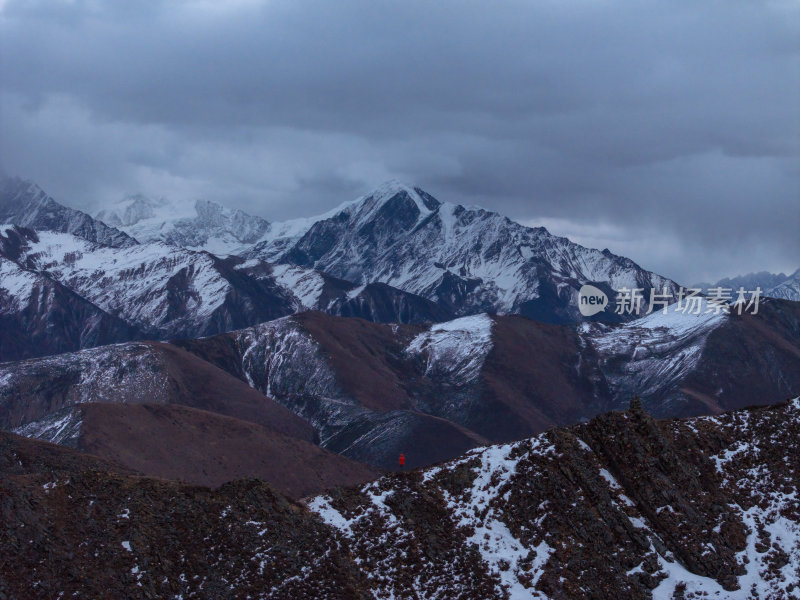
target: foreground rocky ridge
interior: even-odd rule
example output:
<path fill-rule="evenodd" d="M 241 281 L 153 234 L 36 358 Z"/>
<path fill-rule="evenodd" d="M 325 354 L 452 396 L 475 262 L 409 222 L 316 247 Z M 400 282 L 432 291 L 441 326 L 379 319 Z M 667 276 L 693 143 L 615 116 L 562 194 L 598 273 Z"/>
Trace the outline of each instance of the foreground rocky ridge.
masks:
<path fill-rule="evenodd" d="M 359 490 L 340 490 L 311 500 L 308 506 L 350 541 L 351 548 L 378 598 L 684 598 L 788 598 L 800 595 L 800 454 L 795 450 L 800 427 L 800 399 L 782 405 L 684 421 L 655 421 L 640 409 L 602 415 L 584 425 L 552 430 L 535 438 L 513 444 L 473 450 L 459 460 L 424 471 L 388 476 Z"/>
<path fill-rule="evenodd" d="M 59 595 L 213 598 L 456 598 L 471 599 L 688 598 L 779 599 L 795 597 L 800 589 L 800 457 L 795 448 L 800 429 L 800 398 L 782 404 L 681 421 L 655 421 L 639 408 L 602 415 L 585 424 L 554 430 L 518 443 L 477 449 L 454 461 L 424 470 L 391 474 L 360 488 L 340 488 L 305 501 L 307 508 L 287 500 L 258 481 L 240 481 L 212 490 L 139 477 L 81 453 L 0 433 L 1 513 L 5 530 L 0 539 L 0 591 L 10 597 L 48 598 Z"/>

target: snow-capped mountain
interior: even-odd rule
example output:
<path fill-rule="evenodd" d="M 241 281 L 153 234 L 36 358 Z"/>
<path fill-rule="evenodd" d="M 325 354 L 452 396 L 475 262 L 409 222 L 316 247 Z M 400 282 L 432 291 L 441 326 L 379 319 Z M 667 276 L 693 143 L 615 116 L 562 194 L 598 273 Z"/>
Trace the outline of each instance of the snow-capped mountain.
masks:
<path fill-rule="evenodd" d="M 31 272 L 40 273 L 68 288 L 106 313 L 122 319 L 148 336 L 163 339 L 168 337 L 207 335 L 263 321 L 294 312 L 293 297 L 270 279 L 251 276 L 245 271 L 238 271 L 221 259 L 207 253 L 190 251 L 161 243 L 134 245 L 122 248 L 100 245 L 69 234 L 46 231 L 35 232 L 14 226 L 3 226 L 0 230 L 0 246 L 5 257 Z"/>
<path fill-rule="evenodd" d="M 761 272 L 721 279 L 715 283 L 702 283 L 694 284 L 693 287 L 705 290 L 717 287 L 729 288 L 736 292 L 741 286 L 748 290 L 754 290 L 760 287 L 763 296 L 786 299 L 787 300 L 800 301 L 800 268 L 792 274 Z"/>
<path fill-rule="evenodd" d="M 800 301 L 800 268 L 790 276 L 780 283 L 769 289 L 765 293 L 766 296 L 795 301 Z"/>
<path fill-rule="evenodd" d="M 0 223 L 10 223 L 33 229 L 69 233 L 99 244 L 123 248 L 135 245 L 136 241 L 123 232 L 94 219 L 84 212 L 70 208 L 58 203 L 35 184 L 18 178 L 2 177 L 0 181 Z"/>
<path fill-rule="evenodd" d="M 692 287 L 703 289 L 703 290 L 716 287 L 730 288 L 736 291 L 739 287 L 743 287 L 747 290 L 753 290 L 759 287 L 763 290 L 767 290 L 784 281 L 788 276 L 782 272 L 777 274 L 764 271 L 730 277 L 726 277 L 714 283 L 707 282 L 695 283 Z"/>
<path fill-rule="evenodd" d="M 95 218 L 121 230 L 141 242 L 160 242 L 196 250 L 203 250 L 223 256 L 241 252 L 260 239 L 271 226 L 266 220 L 240 211 L 225 208 L 216 203 L 204 200 L 189 202 L 171 202 L 164 199 L 155 199 L 140 195 L 132 195 L 113 206 L 99 211 Z"/>
<path fill-rule="evenodd" d="M 0 362 L 149 337 L 155 339 L 209 335 L 248 326 L 303 310 L 320 310 L 333 314 L 358 317 L 381 322 L 426 322 L 450 319 L 452 315 L 429 300 L 380 284 L 360 286 L 310 269 L 288 265 L 271 265 L 255 259 L 220 258 L 206 252 L 197 252 L 160 242 L 137 244 L 121 248 L 97 244 L 71 234 L 32 230 L 10 225 L 0 226 L 0 321 L 4 325 L 0 341 Z"/>
<path fill-rule="evenodd" d="M 458 315 L 480 313 L 520 313 L 545 321 L 574 321 L 577 317 L 577 291 L 586 281 L 601 284 L 607 290 L 636 287 L 676 292 L 678 286 L 672 281 L 644 270 L 630 260 L 605 251 L 589 249 L 551 234 L 543 228 L 525 227 L 491 211 L 440 202 L 422 190 L 391 181 L 371 193 L 345 205 L 335 214 L 317 220 L 295 241 L 287 246 L 285 238 L 278 249 L 270 240 L 257 244 L 245 254 L 312 268 L 358 283 L 382 282 L 432 300 Z"/>
<path fill-rule="evenodd" d="M 174 203 L 135 195 L 99 212 L 96 219 L 62 206 L 57 212 L 71 211 L 89 222 L 81 229 L 63 222 L 35 221 L 10 213 L 8 221 L 24 225 L 30 221 L 36 228 L 59 231 L 77 230 L 77 234 L 102 244 L 120 246 L 119 242 L 92 232 L 107 230 L 125 236 L 125 244 L 158 242 L 191 250 L 203 250 L 219 256 L 236 256 L 318 271 L 360 286 L 383 284 L 437 304 L 442 315 L 466 315 L 484 312 L 502 314 L 519 313 L 548 322 L 570 322 L 580 319 L 576 303 L 577 291 L 583 283 L 592 282 L 611 295 L 615 289 L 637 287 L 675 293 L 676 283 L 646 271 L 628 259 L 580 246 L 540 228 L 525 227 L 493 212 L 441 202 L 417 188 L 392 181 L 367 194 L 316 217 L 274 223 L 208 202 Z M 355 315 L 359 313 L 352 305 L 337 314 Z M 609 321 L 621 319 L 608 311 L 601 316 Z M 58 206 L 51 198 L 47 206 Z M 108 228 L 103 221 L 120 229 Z"/>

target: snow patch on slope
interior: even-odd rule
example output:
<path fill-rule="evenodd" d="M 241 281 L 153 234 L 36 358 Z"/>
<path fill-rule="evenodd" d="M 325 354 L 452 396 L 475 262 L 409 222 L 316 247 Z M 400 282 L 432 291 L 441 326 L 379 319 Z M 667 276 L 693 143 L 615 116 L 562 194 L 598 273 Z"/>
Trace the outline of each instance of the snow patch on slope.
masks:
<path fill-rule="evenodd" d="M 472 381 L 478 376 L 488 354 L 492 347 L 492 320 L 489 315 L 480 314 L 433 325 L 429 330 L 420 334 L 413 339 L 406 350 L 408 354 L 425 356 L 427 360 L 426 374 L 434 373 L 456 377 L 463 382 Z"/>
<path fill-rule="evenodd" d="M 272 274 L 278 284 L 291 292 L 299 301 L 304 309 L 312 309 L 318 307 L 319 300 L 322 293 L 325 281 L 323 277 L 315 270 L 283 264 L 273 266 Z"/>
<path fill-rule="evenodd" d="M 660 311 L 635 320 L 623 326 L 613 327 L 584 325 L 580 330 L 608 362 L 615 357 L 623 357 L 621 372 L 605 372 L 610 384 L 617 389 L 635 390 L 636 395 L 648 396 L 655 393 L 660 389 L 667 389 L 684 378 L 699 361 L 710 333 L 725 323 L 729 317 L 722 312 L 716 313 L 703 299 L 699 314 L 685 314 L 678 311 L 677 303 L 669 306 L 666 315 Z"/>
<path fill-rule="evenodd" d="M 23 269 L 17 264 L 0 256 L 0 296 L 7 294 L 10 304 L 4 304 L 4 310 L 9 310 L 13 304 L 13 307 L 18 310 L 28 305 L 38 279 L 37 275 Z"/>
<path fill-rule="evenodd" d="M 74 447 L 80 434 L 82 423 L 80 413 L 73 406 L 66 409 L 49 414 L 45 418 L 28 423 L 12 430 L 15 434 L 30 438 L 33 438 L 57 444 Z"/>
<path fill-rule="evenodd" d="M 495 573 L 499 574 L 502 583 L 507 589 L 512 600 L 537 598 L 546 599 L 545 595 L 534 590 L 545 564 L 554 550 L 543 540 L 534 548 L 536 557 L 530 564 L 530 570 L 533 574 L 530 587 L 523 586 L 516 575 L 531 550 L 513 535 L 492 503 L 498 491 L 515 474 L 519 458 L 511 459 L 510 454 L 517 444 L 508 444 L 473 450 L 467 453 L 465 461 L 478 457 L 480 461 L 480 469 L 465 502 L 463 498 L 455 499 L 445 492 L 449 507 L 459 527 L 472 527 L 474 531 L 467 542 L 477 546 L 483 559 Z M 555 448 L 543 435 L 531 439 L 531 452 L 542 456 L 555 454 Z M 478 514 L 485 515 L 482 519 L 475 519 Z"/>

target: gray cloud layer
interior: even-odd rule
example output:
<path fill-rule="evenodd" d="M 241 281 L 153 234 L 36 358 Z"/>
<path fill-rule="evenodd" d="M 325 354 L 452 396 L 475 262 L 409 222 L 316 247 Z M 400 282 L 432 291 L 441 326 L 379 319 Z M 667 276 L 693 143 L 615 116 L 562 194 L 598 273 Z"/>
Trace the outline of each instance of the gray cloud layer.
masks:
<path fill-rule="evenodd" d="M 441 199 L 484 206 L 586 243 L 628 255 L 647 267 L 686 282 L 754 270 L 794 270 L 800 263 L 800 9 L 796 2 L 555 2 L 313 2 L 275 1 L 22 2 L 0 2 L 0 163 L 5 171 L 34 179 L 62 201 L 90 209 L 134 191 L 167 196 L 202 196 L 276 220 L 321 212 L 393 176 L 420 185 Z"/>

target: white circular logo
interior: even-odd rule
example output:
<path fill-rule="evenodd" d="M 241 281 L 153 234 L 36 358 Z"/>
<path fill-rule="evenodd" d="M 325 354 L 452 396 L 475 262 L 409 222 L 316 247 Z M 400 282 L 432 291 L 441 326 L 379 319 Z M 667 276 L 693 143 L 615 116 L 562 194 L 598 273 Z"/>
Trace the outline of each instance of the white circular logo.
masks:
<path fill-rule="evenodd" d="M 603 291 L 592 285 L 585 284 L 580 289 L 578 293 L 578 305 L 580 313 L 586 317 L 594 315 L 605 310 L 608 304 L 608 300 L 607 296 Z"/>

